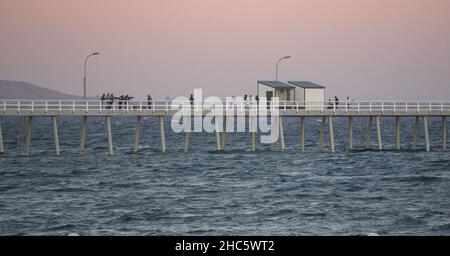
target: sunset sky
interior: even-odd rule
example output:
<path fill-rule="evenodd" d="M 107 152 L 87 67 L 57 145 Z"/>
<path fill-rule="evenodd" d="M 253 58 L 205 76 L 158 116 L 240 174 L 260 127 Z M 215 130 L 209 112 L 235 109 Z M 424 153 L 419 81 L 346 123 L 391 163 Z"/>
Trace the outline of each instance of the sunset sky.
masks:
<path fill-rule="evenodd" d="M 104 92 L 112 92 L 117 95 L 129 94 L 141 99 L 150 92 L 155 99 L 167 96 L 189 95 L 194 88 L 203 88 L 205 94 L 220 96 L 255 94 L 257 80 L 275 80 L 275 62 L 282 56 L 291 55 L 292 59 L 280 63 L 279 80 L 308 80 L 326 86 L 326 97 L 338 96 L 359 99 L 450 99 L 450 0 L 212 0 L 0 0 L 0 79 L 25 81 L 66 93 L 83 95 L 83 62 L 86 55 L 95 51 L 102 53 L 90 59 L 88 67 L 88 95 L 98 95 Z"/>

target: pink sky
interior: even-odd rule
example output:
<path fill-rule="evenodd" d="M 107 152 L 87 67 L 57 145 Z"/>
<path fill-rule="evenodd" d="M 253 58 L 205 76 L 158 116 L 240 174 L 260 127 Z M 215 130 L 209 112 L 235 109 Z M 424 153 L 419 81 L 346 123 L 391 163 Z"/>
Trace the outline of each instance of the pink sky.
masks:
<path fill-rule="evenodd" d="M 257 80 L 273 80 L 275 76 L 275 63 L 278 58 L 290 54 L 293 58 L 280 64 L 279 80 L 307 80 L 325 85 L 327 98 L 335 95 L 360 99 L 450 99 L 450 0 L 235 0 L 0 0 L 0 80 L 20 80 L 68 93 L 82 95 L 83 63 L 84 57 L 95 50 L 102 53 L 90 59 L 88 71 L 88 95 L 94 95 L 109 92 L 116 94 L 128 94 L 141 98 L 150 93 L 155 97 L 189 95 L 194 88 L 204 88 L 204 94 L 221 96 L 255 94 Z"/>

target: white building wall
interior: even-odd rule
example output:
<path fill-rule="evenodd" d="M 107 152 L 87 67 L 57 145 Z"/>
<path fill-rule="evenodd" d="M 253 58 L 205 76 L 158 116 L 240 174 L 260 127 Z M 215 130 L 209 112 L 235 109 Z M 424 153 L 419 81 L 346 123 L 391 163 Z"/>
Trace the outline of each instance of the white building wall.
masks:
<path fill-rule="evenodd" d="M 301 87 L 295 86 L 295 99 L 293 100 L 298 101 L 302 101 L 303 103 L 304 99 L 304 89 Z"/>
<path fill-rule="evenodd" d="M 305 96 L 306 108 L 309 109 L 323 109 L 324 105 L 325 97 L 325 92 L 324 88 L 318 88 L 310 89 L 312 88 L 308 88 L 306 89 L 305 90 Z"/>
<path fill-rule="evenodd" d="M 272 91 L 273 93 L 274 98 L 276 96 L 275 93 L 275 89 L 273 88 L 260 83 L 258 83 L 258 94 L 259 98 L 264 97 L 266 97 L 266 92 L 268 91 Z"/>

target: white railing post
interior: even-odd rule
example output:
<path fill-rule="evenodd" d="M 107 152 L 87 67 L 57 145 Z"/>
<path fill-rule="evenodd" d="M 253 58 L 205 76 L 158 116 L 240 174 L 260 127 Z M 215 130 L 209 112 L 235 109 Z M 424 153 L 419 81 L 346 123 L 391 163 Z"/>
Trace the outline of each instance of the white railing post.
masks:
<path fill-rule="evenodd" d="M 396 110 L 396 103 L 394 100 L 393 105 L 393 111 L 395 114 Z"/>
<path fill-rule="evenodd" d="M 168 102 L 166 102 L 166 115 L 168 112 L 168 107 L 169 109 L 168 105 Z"/>
<path fill-rule="evenodd" d="M 6 100 L 3 101 L 3 106 L 4 112 L 6 112 L 7 104 L 6 105 Z"/>
<path fill-rule="evenodd" d="M 360 103 L 358 100 L 357 105 L 357 110 L 359 114 L 360 112 Z"/>
<path fill-rule="evenodd" d="M 75 101 L 71 102 L 73 103 L 72 108 L 73 112 L 75 112 Z"/>
<path fill-rule="evenodd" d="M 20 114 L 21 107 L 20 104 L 20 100 L 18 100 L 17 103 L 17 110 Z"/>
<path fill-rule="evenodd" d="M 34 110 L 34 101 L 31 101 L 31 111 L 33 114 Z"/>
<path fill-rule="evenodd" d="M 62 111 L 62 104 L 60 100 L 59 102 L 59 112 L 61 115 Z"/>
<path fill-rule="evenodd" d="M 381 101 L 381 112 L 384 113 L 384 101 Z"/>
<path fill-rule="evenodd" d="M 85 109 L 86 113 L 89 111 L 89 105 L 87 100 L 86 102 L 86 111 Z"/>
<path fill-rule="evenodd" d="M 429 102 L 429 110 L 430 114 L 432 110 L 432 104 L 433 103 Z"/>
<path fill-rule="evenodd" d="M 372 103 L 370 100 L 369 105 L 369 113 L 372 113 Z"/>
<path fill-rule="evenodd" d="M 337 111 L 336 110 L 336 103 L 337 102 L 333 101 L 333 112 Z"/>
<path fill-rule="evenodd" d="M 45 104 L 45 112 L 47 115 L 48 111 L 48 102 L 46 99 Z"/>
<path fill-rule="evenodd" d="M 441 112 L 445 111 L 444 110 L 443 102 L 441 100 Z"/>
<path fill-rule="evenodd" d="M 417 102 L 417 113 L 420 113 L 420 102 Z"/>
<path fill-rule="evenodd" d="M 405 112 L 408 113 L 408 103 L 406 100 L 405 105 Z"/>
<path fill-rule="evenodd" d="M 348 112 L 348 101 L 346 101 L 345 106 L 345 110 L 347 114 Z"/>
<path fill-rule="evenodd" d="M 286 102 L 284 102 L 284 111 L 286 111 Z"/>

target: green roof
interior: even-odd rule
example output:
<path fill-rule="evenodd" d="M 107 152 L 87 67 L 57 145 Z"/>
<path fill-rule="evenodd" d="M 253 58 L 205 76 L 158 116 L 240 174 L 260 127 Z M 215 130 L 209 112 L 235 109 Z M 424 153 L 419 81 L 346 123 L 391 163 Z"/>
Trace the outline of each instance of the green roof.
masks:
<path fill-rule="evenodd" d="M 271 87 L 277 89 L 291 89 L 295 87 L 291 85 L 280 81 L 258 81 L 258 83 Z"/>
<path fill-rule="evenodd" d="M 318 84 L 313 83 L 308 81 L 288 81 L 288 83 L 299 87 L 306 88 L 310 89 L 309 88 L 313 89 L 318 88 L 325 88 L 325 87 Z"/>

